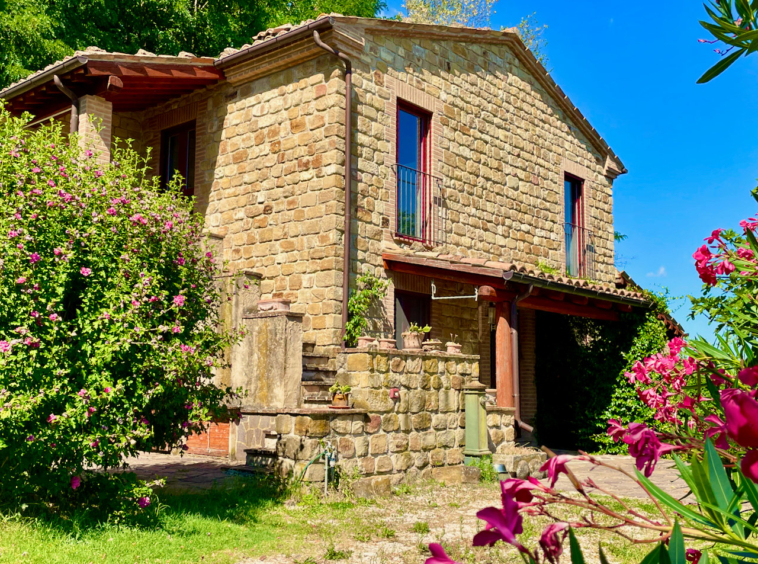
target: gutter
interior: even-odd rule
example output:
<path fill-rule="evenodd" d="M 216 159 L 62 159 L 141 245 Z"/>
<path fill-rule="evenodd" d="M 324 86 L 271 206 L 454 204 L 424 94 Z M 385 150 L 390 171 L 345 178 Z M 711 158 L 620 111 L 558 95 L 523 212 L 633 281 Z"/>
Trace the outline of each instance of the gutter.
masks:
<path fill-rule="evenodd" d="M 640 300 L 636 298 L 625 297 L 587 288 L 578 288 L 573 285 L 554 281 L 513 271 L 503 271 L 503 280 L 548 289 L 554 289 L 559 292 L 599 299 L 605 301 L 649 308 L 651 304 L 649 302 Z"/>
<path fill-rule="evenodd" d="M 313 31 L 318 31 L 330 29 L 334 22 L 334 18 L 330 17 L 325 17 L 312 22 L 308 24 L 278 35 L 274 38 L 246 48 L 231 55 L 215 61 L 213 65 L 220 69 L 224 69 L 239 63 L 247 59 L 272 49 L 278 48 L 284 45 L 305 37 L 310 36 Z"/>
<path fill-rule="evenodd" d="M 52 79 L 55 75 L 67 73 L 80 67 L 85 65 L 90 60 L 85 56 L 78 56 L 58 64 L 36 75 L 30 79 L 10 87 L 0 93 L 0 98 L 5 99 L 10 99 L 20 95 Z"/>
<path fill-rule="evenodd" d="M 530 285 L 526 291 L 518 295 L 511 303 L 510 321 L 511 329 L 512 374 L 512 381 L 513 397 L 515 412 L 515 420 L 519 426 L 529 432 L 533 432 L 534 428 L 521 420 L 520 407 L 520 380 L 519 357 L 519 340 L 518 317 L 518 303 L 527 298 L 532 292 L 534 286 Z"/>
<path fill-rule="evenodd" d="M 312 29 L 313 39 L 317 46 L 341 60 L 345 66 L 345 151 L 344 174 L 345 199 L 343 275 L 342 321 L 342 337 L 341 342 L 343 350 L 347 345 L 344 339 L 348 317 L 349 283 L 351 244 L 351 201 L 352 157 L 351 153 L 352 137 L 352 65 L 350 60 L 345 54 L 326 44 L 321 40 L 318 30 Z"/>

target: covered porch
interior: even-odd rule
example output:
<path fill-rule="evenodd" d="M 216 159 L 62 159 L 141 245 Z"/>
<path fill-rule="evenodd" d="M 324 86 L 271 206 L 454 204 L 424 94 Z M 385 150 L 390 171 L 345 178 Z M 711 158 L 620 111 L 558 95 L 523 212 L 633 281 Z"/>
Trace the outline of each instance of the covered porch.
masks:
<path fill-rule="evenodd" d="M 393 282 L 394 295 L 390 296 L 387 306 L 397 334 L 411 322 L 421 323 L 427 320 L 433 326 L 431 337 L 446 340 L 457 333 L 464 346 L 464 353 L 480 355 L 480 381 L 485 384 L 498 407 L 513 408 L 520 429 L 530 434 L 537 407 L 537 394 L 535 378 L 537 311 L 608 321 L 618 321 L 622 313 L 630 313 L 635 308 L 649 308 L 650 304 L 641 293 L 598 282 L 549 274 L 513 264 L 454 256 L 419 253 L 385 252 L 383 256 L 384 266 Z M 548 354 L 544 349 L 538 354 Z"/>

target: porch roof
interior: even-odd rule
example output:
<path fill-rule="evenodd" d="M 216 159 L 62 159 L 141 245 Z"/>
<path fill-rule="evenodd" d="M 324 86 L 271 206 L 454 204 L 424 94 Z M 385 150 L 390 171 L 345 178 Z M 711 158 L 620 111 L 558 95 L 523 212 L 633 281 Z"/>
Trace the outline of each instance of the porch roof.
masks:
<path fill-rule="evenodd" d="M 619 312 L 629 312 L 634 307 L 649 308 L 651 304 L 643 293 L 619 288 L 612 285 L 591 281 L 547 274 L 523 265 L 454 255 L 425 252 L 405 253 L 399 249 L 382 253 L 382 258 L 388 270 L 474 285 L 480 288 L 482 299 L 490 301 L 509 301 L 529 286 L 533 286 L 532 294 L 520 303 L 520 307 L 599 319 L 616 320 Z"/>
<path fill-rule="evenodd" d="M 18 114 L 24 111 L 29 111 L 39 117 L 56 114 L 70 106 L 72 102 L 54 84 L 55 75 L 77 96 L 98 95 L 112 102 L 114 111 L 137 111 L 191 92 L 196 89 L 214 84 L 223 78 L 223 73 L 214 67 L 214 59 L 182 53 L 178 56 L 156 55 L 142 50 L 134 55 L 111 53 L 93 47 L 75 54 L 36 72 L 0 91 L 0 98 L 5 99 L 11 112 Z"/>

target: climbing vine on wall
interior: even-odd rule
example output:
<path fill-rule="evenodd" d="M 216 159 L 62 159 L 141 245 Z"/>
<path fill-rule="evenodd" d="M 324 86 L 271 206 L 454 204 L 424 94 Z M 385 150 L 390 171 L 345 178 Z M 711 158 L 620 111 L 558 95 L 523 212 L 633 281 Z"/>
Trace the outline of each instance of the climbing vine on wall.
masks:
<path fill-rule="evenodd" d="M 601 321 L 539 312 L 537 320 L 537 351 L 536 380 L 538 403 L 535 425 L 539 443 L 558 448 L 576 448 L 593 452 L 614 453 L 624 452 L 625 445 L 620 446 L 608 440 L 605 433 L 608 419 L 618 419 L 625 424 L 632 421 L 645 422 L 654 427 L 653 412 L 638 400 L 634 386 L 628 382 L 624 374 L 636 360 L 660 352 L 667 343 L 667 328 L 658 317 L 659 313 L 668 311 L 664 298 L 650 294 L 654 307 L 646 311 L 623 314 L 618 322 Z"/>
<path fill-rule="evenodd" d="M 369 313 L 371 308 L 379 304 L 386 294 L 389 283 L 371 274 L 365 274 L 357 278 L 358 289 L 352 290 L 348 303 L 348 320 L 346 324 L 344 339 L 348 347 L 352 347 L 356 345 L 358 337 L 363 335 L 369 325 Z"/>

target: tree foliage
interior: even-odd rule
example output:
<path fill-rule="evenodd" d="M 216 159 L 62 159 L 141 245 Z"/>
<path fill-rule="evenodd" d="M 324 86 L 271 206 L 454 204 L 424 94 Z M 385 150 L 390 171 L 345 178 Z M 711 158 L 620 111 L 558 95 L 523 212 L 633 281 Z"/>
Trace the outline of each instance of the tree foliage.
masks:
<path fill-rule="evenodd" d="M 114 152 L 114 163 L 101 165 L 90 151 L 80 154 L 75 135 L 70 146 L 59 125 L 30 130 L 0 107 L 0 371 L 0 498 L 53 502 L 69 507 L 98 494 L 102 505 L 117 501 L 134 511 L 151 504 L 144 485 L 92 471 L 96 468 L 114 468 L 136 452 L 176 447 L 212 417 L 225 413 L 221 406 L 233 393 L 214 384 L 212 370 L 224 364 L 224 350 L 234 342 L 235 336 L 217 328 L 221 295 L 215 279 L 221 268 L 216 258 L 204 248 L 201 217 L 192 213 L 192 201 L 182 196 L 178 184 L 162 192 L 155 178 L 147 178 L 147 163 L 128 147 Z M 126 483 L 129 491 L 111 495 L 97 490 Z"/>
<path fill-rule="evenodd" d="M 101 0 L 0 0 L 0 88 L 76 51 L 93 45 L 109 51 L 132 53 L 142 49 L 159 54 L 175 55 L 184 50 L 200 56 L 216 56 L 225 48 L 242 46 L 261 30 L 286 23 L 295 24 L 323 13 L 335 12 L 350 15 L 373 17 L 385 6 L 383 0 L 313 0 L 293 2 L 286 0 L 270 0 L 264 3 L 257 0 L 121 0 L 117 2 Z"/>
<path fill-rule="evenodd" d="M 754 53 L 758 50 L 758 2 L 745 0 L 717 0 L 710 5 L 703 6 L 711 20 L 699 22 L 712 36 L 712 40 L 701 39 L 700 42 L 710 44 L 720 43 L 725 46 L 714 50 L 722 58 L 699 78 L 698 83 L 706 83 L 722 73 L 741 57 Z"/>

